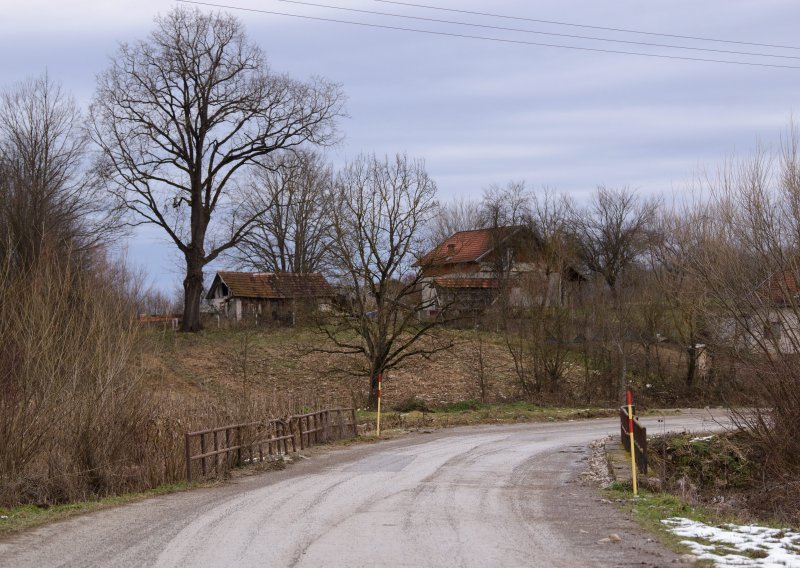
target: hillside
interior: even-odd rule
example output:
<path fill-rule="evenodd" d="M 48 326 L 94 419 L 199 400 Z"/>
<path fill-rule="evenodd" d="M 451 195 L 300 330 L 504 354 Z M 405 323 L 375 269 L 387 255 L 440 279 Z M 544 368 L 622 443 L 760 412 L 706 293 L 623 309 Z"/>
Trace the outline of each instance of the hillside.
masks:
<path fill-rule="evenodd" d="M 191 399 L 212 402 L 221 400 L 232 401 L 246 397 L 272 401 L 271 406 L 333 405 L 337 404 L 363 406 L 367 398 L 368 381 L 357 356 L 325 353 L 315 350 L 325 347 L 325 340 L 316 330 L 305 328 L 210 330 L 197 334 L 149 331 L 143 336 L 146 346 L 141 361 L 147 380 L 157 394 L 173 400 Z M 426 358 L 409 359 L 404 366 L 388 373 L 384 380 L 384 402 L 390 408 L 415 397 L 432 406 L 472 399 L 481 400 L 480 370 L 482 349 L 485 382 L 484 398 L 486 402 L 504 401 L 518 397 L 520 392 L 511 357 L 498 335 L 483 332 L 453 331 L 454 348 Z"/>

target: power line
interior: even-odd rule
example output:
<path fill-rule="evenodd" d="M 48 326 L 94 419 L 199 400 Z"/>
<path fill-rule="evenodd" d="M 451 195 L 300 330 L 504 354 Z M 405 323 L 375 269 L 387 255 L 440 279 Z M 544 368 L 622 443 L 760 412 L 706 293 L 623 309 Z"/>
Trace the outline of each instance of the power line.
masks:
<path fill-rule="evenodd" d="M 748 66 L 753 67 L 781 68 L 786 69 L 800 69 L 800 66 L 728 60 L 649 53 L 576 46 L 500 38 L 448 32 L 427 30 L 337 19 L 289 13 L 192 0 L 176 0 L 182 3 L 281 16 L 302 19 L 335 23 L 389 30 L 410 32 L 424 34 L 486 41 L 509 44 L 556 48 L 583 51 L 647 57 L 653 58 Z"/>
<path fill-rule="evenodd" d="M 767 57 L 798 60 L 800 56 L 761 53 L 689 46 L 685 46 L 608 38 L 551 32 L 507 27 L 484 24 L 407 15 L 369 10 L 342 7 L 296 0 L 276 0 L 285 3 L 344 11 L 429 22 L 449 24 L 479 28 L 551 36 L 634 45 L 719 53 L 760 57 Z"/>
<path fill-rule="evenodd" d="M 449 8 L 391 0 L 373 0 L 378 2 L 397 5 L 466 14 L 492 17 L 520 21 L 524 21 L 582 28 L 627 33 L 684 39 L 764 47 L 794 50 L 800 50 L 800 46 L 792 46 L 762 43 L 713 38 L 654 32 L 621 28 L 617 28 L 540 19 L 491 13 Z"/>

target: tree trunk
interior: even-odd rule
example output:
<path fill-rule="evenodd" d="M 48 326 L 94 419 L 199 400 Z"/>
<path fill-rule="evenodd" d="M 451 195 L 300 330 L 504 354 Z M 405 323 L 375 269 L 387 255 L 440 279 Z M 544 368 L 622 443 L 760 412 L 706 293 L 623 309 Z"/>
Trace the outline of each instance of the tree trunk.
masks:
<path fill-rule="evenodd" d="M 687 388 L 692 388 L 696 374 L 698 353 L 695 343 L 691 343 L 687 348 L 688 363 L 687 367 L 686 384 Z"/>
<path fill-rule="evenodd" d="M 202 330 L 202 326 L 200 320 L 200 306 L 203 287 L 203 265 L 202 261 L 191 255 L 187 255 L 186 259 L 187 267 L 187 274 L 183 282 L 184 290 L 184 310 L 181 331 L 186 332 L 196 332 Z"/>

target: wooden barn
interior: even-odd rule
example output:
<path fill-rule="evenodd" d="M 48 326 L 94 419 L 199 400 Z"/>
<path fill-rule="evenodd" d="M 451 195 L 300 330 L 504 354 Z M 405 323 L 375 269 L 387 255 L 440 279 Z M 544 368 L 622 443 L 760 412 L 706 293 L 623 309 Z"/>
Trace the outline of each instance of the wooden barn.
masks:
<path fill-rule="evenodd" d="M 255 273 L 220 271 L 216 274 L 206 297 L 220 316 L 237 320 L 250 319 L 262 322 L 277 322 L 294 324 L 299 316 L 329 310 L 333 301 L 334 290 L 320 273 Z"/>

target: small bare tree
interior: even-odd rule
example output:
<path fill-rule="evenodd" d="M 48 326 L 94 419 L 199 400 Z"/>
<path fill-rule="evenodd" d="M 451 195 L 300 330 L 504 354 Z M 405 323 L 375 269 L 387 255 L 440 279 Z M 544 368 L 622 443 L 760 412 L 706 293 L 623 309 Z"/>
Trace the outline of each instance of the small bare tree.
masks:
<path fill-rule="evenodd" d="M 698 276 L 694 268 L 697 258 L 703 255 L 702 248 L 708 244 L 702 236 L 701 226 L 705 224 L 703 209 L 704 205 L 696 200 L 683 207 L 674 207 L 659 215 L 650 252 L 651 263 L 650 272 L 658 298 L 652 297 L 647 300 L 651 304 L 661 303 L 669 307 L 665 312 L 669 318 L 670 328 L 678 342 L 685 350 L 687 359 L 685 382 L 687 388 L 693 388 L 698 372 L 698 360 L 701 354 L 701 344 L 706 344 L 706 319 L 709 299 L 706 287 Z"/>
<path fill-rule="evenodd" d="M 370 378 L 369 404 L 373 408 L 377 402 L 378 375 L 401 364 L 410 357 L 427 357 L 453 345 L 449 340 L 431 333 L 441 320 L 422 319 L 419 314 L 433 306 L 433 300 L 426 300 L 421 293 L 422 272 L 414 265 L 424 251 L 423 227 L 435 212 L 435 184 L 429 177 L 422 162 L 399 155 L 392 160 L 363 155 L 347 165 L 337 177 L 335 188 L 335 205 L 332 210 L 333 222 L 332 257 L 334 269 L 348 296 L 339 309 L 322 328 L 334 346 L 330 352 L 362 354 L 366 372 Z"/>
<path fill-rule="evenodd" d="M 205 14 L 197 10 L 179 8 L 156 20 L 156 29 L 146 41 L 121 45 L 109 68 L 100 76 L 91 112 L 93 137 L 101 148 L 111 191 L 133 215 L 133 224 L 152 223 L 162 228 L 182 254 L 186 265 L 183 331 L 198 331 L 201 327 L 199 315 L 204 266 L 240 242 L 263 211 L 246 211 L 237 205 L 242 199 L 232 194 L 239 174 L 258 159 L 276 151 L 298 147 L 305 144 L 329 144 L 335 141 L 335 119 L 342 114 L 342 95 L 338 86 L 318 78 L 306 83 L 270 71 L 260 48 L 248 41 L 241 23 L 234 17 L 220 13 Z"/>
<path fill-rule="evenodd" d="M 612 189 L 600 186 L 588 207 L 575 211 L 572 220 L 577 256 L 585 271 L 595 275 L 598 287 L 597 301 L 603 302 L 602 309 L 595 309 L 594 313 L 597 317 L 592 323 L 594 339 L 602 343 L 604 352 L 602 359 L 608 363 L 607 387 L 606 396 L 611 399 L 621 396 L 628 380 L 627 373 L 628 360 L 632 344 L 631 340 L 632 330 L 631 312 L 627 308 L 630 291 L 634 289 L 637 279 L 633 277 L 649 246 L 652 224 L 658 208 L 657 202 L 641 200 L 636 193 L 626 188 Z M 606 286 L 611 298 L 605 292 Z"/>
<path fill-rule="evenodd" d="M 613 294 L 617 293 L 620 279 L 648 247 L 649 231 L 658 208 L 657 201 L 643 201 L 632 191 L 626 188 L 616 189 L 599 186 L 589 207 L 576 212 L 573 218 L 579 257 L 588 271 L 600 275 Z"/>
<path fill-rule="evenodd" d="M 247 216 L 256 215 L 251 231 L 237 245 L 236 256 L 241 266 L 263 272 L 317 272 L 325 268 L 330 244 L 330 209 L 332 202 L 332 171 L 319 154 L 306 151 L 293 153 L 273 154 L 260 161 L 249 182 L 251 189 L 246 206 Z"/>
<path fill-rule="evenodd" d="M 532 194 L 528 219 L 529 227 L 538 248 L 537 255 L 541 260 L 547 285 L 545 292 L 545 307 L 560 306 L 563 300 L 563 281 L 575 260 L 575 249 L 570 228 L 570 211 L 574 208 L 566 195 L 560 195 L 550 188 L 545 187 L 540 191 Z"/>

